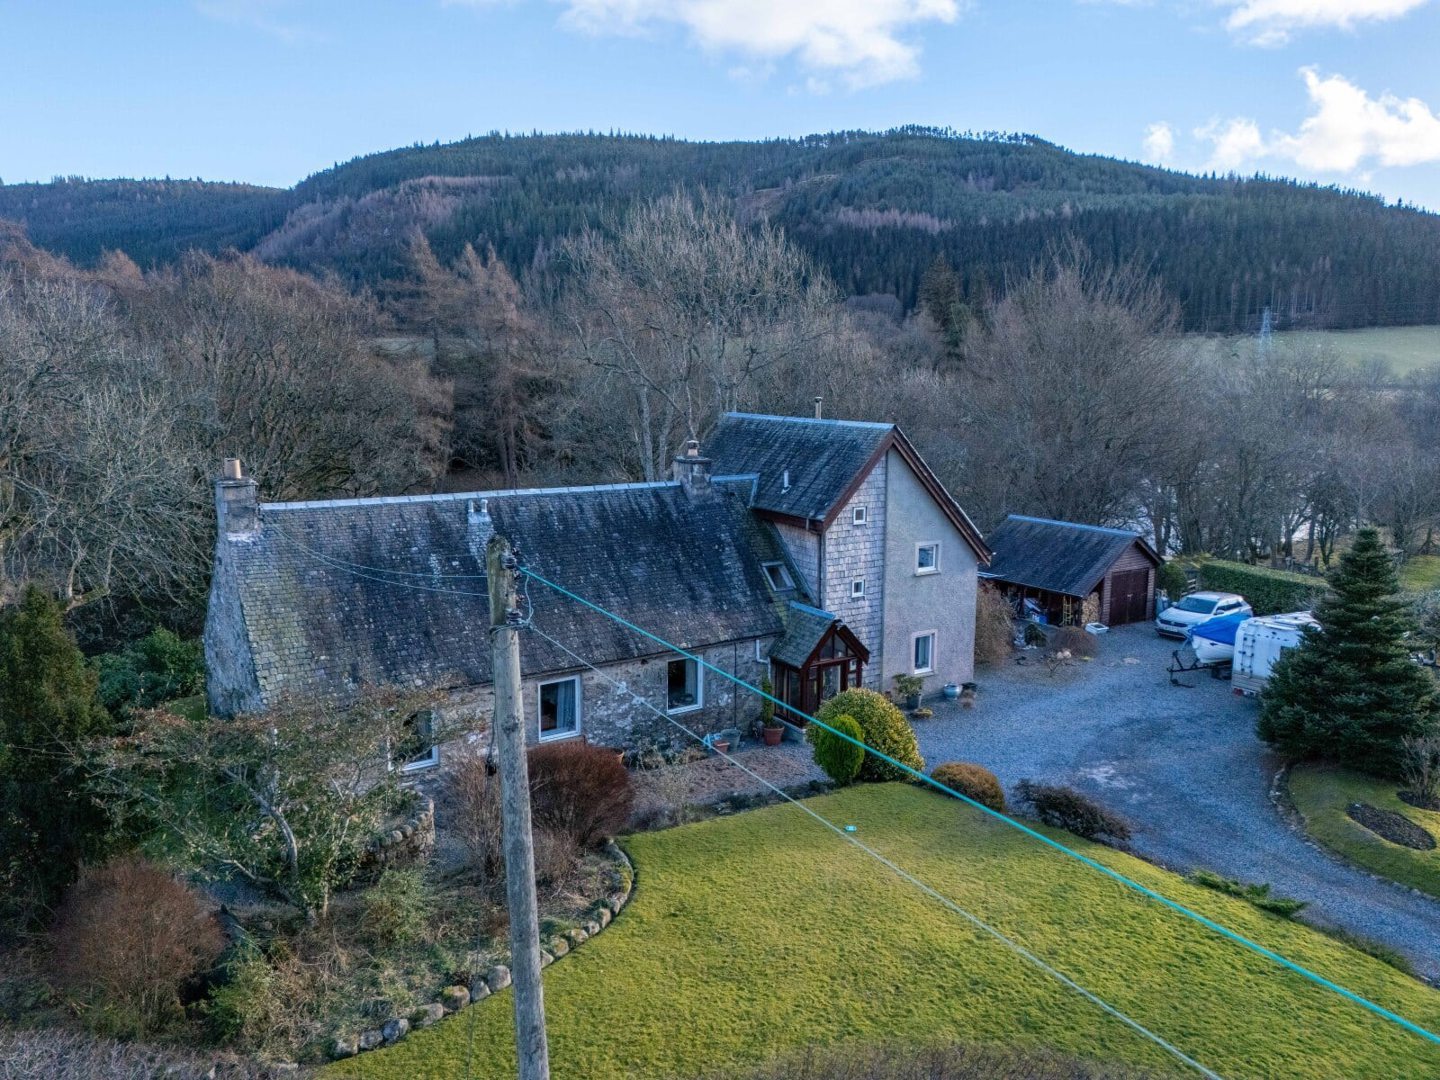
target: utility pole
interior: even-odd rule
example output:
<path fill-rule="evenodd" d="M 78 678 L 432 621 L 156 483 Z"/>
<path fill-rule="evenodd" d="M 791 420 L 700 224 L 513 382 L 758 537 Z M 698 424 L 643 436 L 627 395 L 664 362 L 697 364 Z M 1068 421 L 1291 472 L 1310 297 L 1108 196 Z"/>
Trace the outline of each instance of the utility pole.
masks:
<path fill-rule="evenodd" d="M 491 625 L 494 710 L 492 733 L 497 753 L 502 793 L 502 824 L 512 968 L 516 1042 L 520 1080 L 550 1080 L 542 985 L 531 813 L 523 716 L 516 578 L 517 561 L 508 540 L 497 534 L 488 539 L 486 557 Z"/>

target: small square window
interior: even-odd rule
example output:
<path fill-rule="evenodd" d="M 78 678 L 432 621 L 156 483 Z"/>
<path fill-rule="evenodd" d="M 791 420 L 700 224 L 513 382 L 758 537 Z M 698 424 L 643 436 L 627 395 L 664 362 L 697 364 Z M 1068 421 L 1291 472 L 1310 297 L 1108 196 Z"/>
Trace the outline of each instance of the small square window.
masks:
<path fill-rule="evenodd" d="M 703 703 L 703 675 L 702 670 L 696 660 L 687 657 L 669 661 L 667 668 L 667 710 L 672 713 L 688 711 L 702 707 Z"/>
<path fill-rule="evenodd" d="M 762 564 L 762 568 L 772 589 L 779 591 L 793 589 L 794 585 L 786 567 L 781 563 L 776 562 Z"/>
<path fill-rule="evenodd" d="M 868 507 L 863 506 L 856 506 L 852 508 L 852 524 L 858 526 L 868 524 Z"/>
<path fill-rule="evenodd" d="M 940 546 L 938 542 L 925 542 L 917 545 L 916 554 L 916 575 L 938 573 L 940 569 Z"/>
<path fill-rule="evenodd" d="M 935 669 L 935 655 L 936 635 L 935 631 L 928 631 L 914 636 L 912 649 L 913 673 L 918 675 L 932 673 Z"/>
<path fill-rule="evenodd" d="M 863 598 L 865 594 L 865 582 L 863 578 L 858 578 L 851 581 L 850 594 L 852 598 Z"/>

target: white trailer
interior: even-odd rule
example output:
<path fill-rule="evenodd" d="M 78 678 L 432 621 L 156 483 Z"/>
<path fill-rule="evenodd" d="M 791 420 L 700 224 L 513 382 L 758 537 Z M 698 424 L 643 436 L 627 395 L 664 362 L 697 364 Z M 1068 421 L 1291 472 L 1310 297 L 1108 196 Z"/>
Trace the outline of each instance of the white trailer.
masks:
<path fill-rule="evenodd" d="M 1262 692 L 1269 679 L 1274 664 L 1286 650 L 1298 646 L 1302 640 L 1305 627 L 1319 625 L 1307 610 L 1302 612 L 1255 617 L 1242 622 L 1236 632 L 1232 672 L 1232 685 L 1236 693 L 1254 696 Z"/>

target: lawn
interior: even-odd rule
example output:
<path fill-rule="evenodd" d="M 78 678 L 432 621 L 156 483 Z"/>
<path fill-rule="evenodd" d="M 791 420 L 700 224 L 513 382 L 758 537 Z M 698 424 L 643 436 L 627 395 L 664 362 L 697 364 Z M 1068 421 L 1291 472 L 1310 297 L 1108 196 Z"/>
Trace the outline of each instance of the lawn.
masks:
<path fill-rule="evenodd" d="M 1379 361 L 1395 376 L 1404 376 L 1414 371 L 1440 362 L 1440 326 L 1403 326 L 1399 327 L 1378 327 L 1348 330 L 1305 330 L 1277 332 L 1273 338 L 1280 347 L 1295 347 L 1303 350 L 1319 348 L 1358 368 Z M 1188 340 L 1203 352 L 1222 357 L 1250 357 L 1258 343 L 1258 334 L 1230 337 L 1192 335 Z"/>
<path fill-rule="evenodd" d="M 1440 556 L 1412 556 L 1400 567 L 1399 574 L 1402 587 L 1406 592 L 1421 593 L 1440 589 Z"/>
<path fill-rule="evenodd" d="M 626 839 L 638 870 L 635 897 L 610 929 L 544 973 L 552 1062 L 557 1078 L 690 1077 L 708 1070 L 733 1071 L 808 1044 L 937 1043 L 956 1040 L 1041 1044 L 1081 1056 L 1172 1069 L 1176 1063 L 1126 1027 L 994 942 L 792 806 L 782 805 Z M 861 786 L 812 800 L 811 806 L 981 916 L 1225 1077 L 1383 1077 L 1440 1075 L 1440 1049 L 1291 974 L 956 801 L 909 785 Z M 1430 1028 L 1440 1027 L 1440 994 L 1298 923 L 1284 921 L 1109 849 L 1080 844 L 1099 859 Z M 473 1023 L 474 1076 L 514 1075 L 510 994 L 501 993 L 397 1045 L 332 1066 L 334 1076 L 411 1078 L 464 1076 Z"/>
<path fill-rule="evenodd" d="M 1440 813 L 1420 810 L 1401 801 L 1396 794 L 1401 785 L 1395 782 L 1383 782 L 1368 776 L 1330 767 L 1310 766 L 1294 768 L 1288 781 L 1292 800 L 1304 819 L 1309 836 L 1344 857 L 1381 876 L 1440 898 L 1440 848 L 1424 852 L 1386 841 L 1347 817 L 1344 809 L 1353 802 L 1365 802 L 1376 807 L 1401 813 L 1440 839 Z"/>

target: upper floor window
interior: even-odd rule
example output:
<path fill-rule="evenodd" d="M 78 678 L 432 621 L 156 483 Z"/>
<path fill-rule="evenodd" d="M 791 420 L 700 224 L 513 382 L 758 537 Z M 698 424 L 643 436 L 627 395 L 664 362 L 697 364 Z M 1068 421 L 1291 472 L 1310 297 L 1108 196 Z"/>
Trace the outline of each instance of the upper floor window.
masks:
<path fill-rule="evenodd" d="M 762 563 L 762 568 L 772 589 L 779 591 L 792 589 L 794 585 L 787 569 L 783 563 L 776 562 Z"/>
<path fill-rule="evenodd" d="M 703 672 L 696 660 L 688 658 L 670 660 L 667 666 L 667 707 L 669 712 L 681 712 L 700 708 L 703 704 Z"/>
<path fill-rule="evenodd" d="M 580 681 L 577 676 L 541 684 L 538 688 L 539 708 L 539 739 L 546 740 L 569 737 L 579 733 L 581 720 L 581 704 Z"/>
<path fill-rule="evenodd" d="M 923 542 L 916 545 L 916 574 L 931 574 L 940 572 L 940 542 Z"/>
<path fill-rule="evenodd" d="M 852 579 L 850 593 L 851 598 L 863 598 L 865 594 L 865 580 L 861 578 Z"/>
<path fill-rule="evenodd" d="M 868 508 L 863 505 L 852 507 L 852 524 L 857 526 L 868 524 Z"/>

